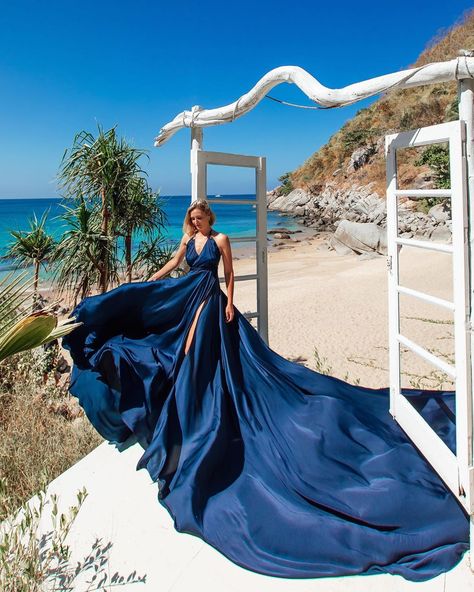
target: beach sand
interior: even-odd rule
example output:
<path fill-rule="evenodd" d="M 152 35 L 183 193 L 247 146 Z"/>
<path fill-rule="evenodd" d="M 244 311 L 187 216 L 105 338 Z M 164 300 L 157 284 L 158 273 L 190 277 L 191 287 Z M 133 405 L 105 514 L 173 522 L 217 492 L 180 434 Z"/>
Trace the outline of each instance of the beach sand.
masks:
<path fill-rule="evenodd" d="M 386 257 L 380 256 L 370 260 L 362 260 L 356 255 L 341 256 L 327 249 L 327 236 L 306 232 L 291 235 L 302 242 L 276 241 L 288 243 L 278 247 L 270 246 L 268 254 L 269 296 L 269 343 L 272 349 L 287 358 L 354 383 L 375 388 L 388 386 L 388 277 Z M 401 299 L 402 333 L 412 340 L 449 363 L 453 363 L 453 329 L 451 312 L 404 295 Z M 401 284 L 452 301 L 451 256 L 447 254 L 403 248 L 401 255 Z M 402 356 L 402 377 L 404 386 L 431 388 L 451 388 L 452 384 L 445 375 L 404 348 Z M 256 281 L 236 281 L 234 304 L 243 312 L 256 311 Z M 255 273 L 256 261 L 251 249 L 235 250 L 234 270 L 236 275 Z"/>
<path fill-rule="evenodd" d="M 388 274 L 386 257 L 380 256 L 370 260 L 362 260 L 356 255 L 339 256 L 325 246 L 325 238 L 318 238 L 277 251 L 270 251 L 268 257 L 269 285 L 269 343 L 272 348 L 286 358 L 296 360 L 308 366 L 361 385 L 376 388 L 388 385 Z M 453 363 L 453 318 L 451 312 L 408 296 L 402 296 L 400 302 L 401 326 L 402 334 L 449 363 Z M 402 285 L 452 301 L 451 256 L 446 254 L 403 248 L 400 267 Z M 402 384 L 407 387 L 448 388 L 452 386 L 448 377 L 403 347 L 402 352 Z M 255 310 L 255 287 L 249 282 L 236 282 L 235 305 L 242 311 Z M 243 259 L 235 263 L 236 275 L 255 272 L 255 260 Z M 320 359 L 315 358 L 315 348 Z"/>

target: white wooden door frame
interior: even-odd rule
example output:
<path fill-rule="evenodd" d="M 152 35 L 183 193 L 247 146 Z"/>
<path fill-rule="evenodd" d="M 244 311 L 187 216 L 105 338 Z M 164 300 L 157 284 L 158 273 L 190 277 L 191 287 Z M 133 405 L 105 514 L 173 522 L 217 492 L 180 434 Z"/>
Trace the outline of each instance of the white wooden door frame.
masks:
<path fill-rule="evenodd" d="M 234 275 L 235 281 L 256 281 L 257 294 L 256 311 L 245 313 L 247 319 L 256 318 L 258 332 L 268 345 L 268 281 L 267 258 L 267 215 L 266 192 L 266 157 L 252 156 L 218 152 L 205 151 L 199 148 L 202 142 L 202 131 L 201 136 L 197 141 L 192 143 L 191 158 L 192 191 L 191 200 L 200 199 L 205 199 L 211 204 L 250 204 L 255 205 L 256 219 L 256 236 L 248 237 L 228 237 L 240 242 L 254 242 L 256 246 L 256 274 Z M 207 199 L 207 165 L 227 166 L 251 168 L 255 169 L 256 199 L 216 198 Z M 226 278 L 220 277 L 220 282 L 224 282 Z"/>
<path fill-rule="evenodd" d="M 387 232 L 389 271 L 389 346 L 390 368 L 390 412 L 448 486 L 470 516 L 474 513 L 472 434 L 473 425 L 472 414 L 471 355 L 470 314 L 468 215 L 467 181 L 465 151 L 465 121 L 456 121 L 386 136 L 387 178 Z M 456 392 L 456 455 L 451 451 L 401 393 L 400 358 L 400 349 L 403 345 L 453 378 Z M 455 362 L 453 366 L 438 358 L 400 333 L 400 294 L 411 296 L 453 311 L 454 324 Z M 442 142 L 449 142 L 451 190 L 399 190 L 397 184 L 397 170 L 396 151 L 401 148 L 422 146 Z M 398 237 L 398 198 L 402 196 L 409 196 L 413 199 L 429 197 L 447 197 L 451 198 L 452 220 L 452 245 Z M 453 303 L 400 285 L 400 249 L 404 246 L 433 250 L 452 254 L 453 282 Z"/>

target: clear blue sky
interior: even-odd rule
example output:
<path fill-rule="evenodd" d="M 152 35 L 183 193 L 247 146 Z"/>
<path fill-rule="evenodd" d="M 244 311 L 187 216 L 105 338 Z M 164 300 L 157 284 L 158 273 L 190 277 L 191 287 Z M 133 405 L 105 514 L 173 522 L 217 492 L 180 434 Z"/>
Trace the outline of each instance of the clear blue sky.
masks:
<path fill-rule="evenodd" d="M 430 39 L 442 29 L 451 26 L 473 3 L 462 0 L 339 2 L 261 0 L 228 2 L 182 0 L 178 2 L 105 0 L 21 1 L 3 3 L 0 13 L 0 197 L 48 197 L 57 195 L 55 177 L 64 149 L 70 146 L 75 133 L 83 129 L 95 131 L 97 121 L 107 128 L 117 123 L 119 132 L 139 147 L 150 149 L 150 159 L 146 166 L 152 186 L 164 194 L 187 194 L 190 190 L 189 159 L 189 130 L 182 130 L 160 149 L 153 148 L 153 140 L 160 127 L 196 103 L 208 109 L 229 103 L 251 88 L 266 71 L 281 65 L 300 65 L 329 87 L 336 87 L 405 68 L 415 61 Z M 282 106 L 267 99 L 248 115 L 230 124 L 204 130 L 204 146 L 208 149 L 267 156 L 268 188 L 275 186 L 279 175 L 297 167 L 363 105 L 328 111 L 307 111 Z M 236 193 L 252 191 L 251 175 L 215 167 L 211 168 L 209 193 Z M 309 102 L 294 86 L 280 85 L 271 94 L 287 100 L 305 103 Z"/>

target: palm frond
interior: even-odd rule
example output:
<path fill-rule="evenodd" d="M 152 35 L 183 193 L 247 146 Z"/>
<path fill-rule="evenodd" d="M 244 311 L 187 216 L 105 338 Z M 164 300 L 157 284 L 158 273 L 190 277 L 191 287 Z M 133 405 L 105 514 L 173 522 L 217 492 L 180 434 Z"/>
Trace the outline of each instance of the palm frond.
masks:
<path fill-rule="evenodd" d="M 27 274 L 23 273 L 12 279 L 11 273 L 0 281 L 0 361 L 22 351 L 34 348 L 65 335 L 74 329 L 82 323 L 74 323 L 74 318 L 58 324 L 57 316 L 52 312 L 52 305 L 42 310 L 27 314 L 21 307 L 28 297 L 27 292 L 30 287 L 30 280 L 25 278 Z"/>
<path fill-rule="evenodd" d="M 29 291 L 33 289 L 34 280 L 29 277 L 29 271 L 23 271 L 14 278 L 14 270 L 3 278 L 0 282 L 0 335 L 4 332 L 18 320 L 24 313 L 22 306 L 32 297 Z"/>
<path fill-rule="evenodd" d="M 16 262 L 18 266 L 25 265 L 29 265 L 35 260 L 41 263 L 51 255 L 54 249 L 55 243 L 53 237 L 46 232 L 45 225 L 49 213 L 49 209 L 43 213 L 39 220 L 34 212 L 33 217 L 28 220 L 30 229 L 26 231 L 16 230 L 10 230 L 10 234 L 14 239 L 7 247 L 6 257 L 13 258 Z"/>
<path fill-rule="evenodd" d="M 19 352 L 27 350 L 46 342 L 56 326 L 57 322 L 55 315 L 46 313 L 33 313 L 23 317 L 4 333 L 0 337 L 0 361 L 1 361 Z"/>
<path fill-rule="evenodd" d="M 167 263 L 173 256 L 178 246 L 178 242 L 171 242 L 165 237 L 160 235 L 147 241 L 141 241 L 133 262 L 133 265 L 141 268 L 143 277 L 147 278 Z M 180 273 L 179 269 L 176 273 Z"/>

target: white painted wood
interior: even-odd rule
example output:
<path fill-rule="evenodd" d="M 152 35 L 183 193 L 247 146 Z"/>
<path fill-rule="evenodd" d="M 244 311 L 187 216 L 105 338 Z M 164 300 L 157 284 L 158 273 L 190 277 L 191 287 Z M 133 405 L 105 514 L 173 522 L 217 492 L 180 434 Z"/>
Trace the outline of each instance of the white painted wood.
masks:
<path fill-rule="evenodd" d="M 391 400 L 391 413 L 450 488 L 468 513 L 473 514 L 472 461 L 472 406 L 470 337 L 467 322 L 470 310 L 467 193 L 466 165 L 464 155 L 465 125 L 462 120 L 391 135 L 386 137 L 387 169 L 387 232 L 390 267 L 389 282 L 389 345 Z M 398 198 L 411 192 L 397 190 L 396 150 L 401 148 L 426 145 L 448 141 L 449 147 L 451 189 L 445 196 L 451 195 L 452 225 L 452 245 L 437 244 L 430 241 L 421 241 L 398 238 Z M 400 344 L 408 348 L 433 365 L 454 378 L 456 395 L 456 456 L 449 449 L 408 402 L 401 392 L 400 365 Z M 453 367 L 413 342 L 400 332 L 400 320 L 399 297 L 401 292 L 453 310 L 454 326 L 455 362 Z M 399 251 L 402 245 L 451 253 L 453 264 L 453 303 L 404 287 L 399 286 Z"/>
<path fill-rule="evenodd" d="M 427 250 L 431 250 L 440 252 L 451 253 L 453 252 L 453 247 L 449 244 L 437 243 L 430 241 L 426 240 L 422 240 L 402 238 L 399 238 L 395 241 L 398 246 L 405 246 L 419 248 Z"/>
<path fill-rule="evenodd" d="M 258 316 L 259 316 L 257 312 L 252 312 L 250 313 L 246 313 L 244 314 L 245 318 L 249 319 L 253 318 L 257 318 L 258 320 Z"/>
<path fill-rule="evenodd" d="M 449 144 L 451 190 L 453 195 L 451 201 L 452 219 L 453 269 L 454 333 L 456 377 L 455 385 L 456 391 L 456 455 L 458 460 L 460 485 L 465 494 L 463 502 L 470 514 L 474 513 L 473 498 L 474 491 L 470 491 L 468 471 L 472 463 L 472 397 L 470 371 L 470 337 L 468 329 L 470 294 L 469 287 L 468 217 L 467 202 L 467 178 L 465 154 L 465 122 L 456 120 L 453 124 L 453 134 Z"/>
<path fill-rule="evenodd" d="M 258 280 L 257 283 L 257 289 L 258 331 L 267 344 L 269 343 L 268 328 L 268 279 L 267 256 L 267 211 L 266 188 L 266 159 L 263 157 L 259 157 L 259 165 L 255 170 L 256 177 L 257 215 L 257 241 L 256 245 L 257 249 L 256 259 Z"/>
<path fill-rule="evenodd" d="M 419 199 L 424 199 L 430 197 L 442 197 L 451 198 L 451 190 L 437 189 L 432 189 L 418 190 L 414 189 L 412 190 L 396 190 L 395 193 L 396 196 L 407 196 L 414 200 Z"/>
<path fill-rule="evenodd" d="M 228 153 L 207 151 L 200 156 L 205 160 L 206 164 L 214 165 L 231 166 L 253 168 L 255 169 L 257 165 L 255 159 L 259 157 Z"/>
<path fill-rule="evenodd" d="M 458 463 L 456 457 L 438 436 L 431 427 L 405 397 L 401 396 L 397 403 L 398 415 L 396 419 L 407 434 L 416 446 L 428 460 L 434 469 L 443 479 L 446 484 L 459 499 Z M 429 455 L 425 454 L 428 449 Z"/>
<path fill-rule="evenodd" d="M 469 218 L 468 238 L 469 240 L 469 254 L 471 265 L 470 273 L 471 297 L 469 313 L 470 343 L 470 357 L 467 361 L 470 366 L 470 383 L 467 387 L 471 393 L 473 388 L 472 381 L 474 369 L 474 360 L 473 356 L 474 348 L 474 334 L 472 330 L 474 319 L 474 311 L 472 297 L 472 288 L 474 285 L 474 243 L 473 239 L 474 235 L 474 132 L 473 128 L 474 116 L 474 80 L 470 79 L 462 79 L 459 84 L 459 119 L 465 122 L 466 130 L 465 154 L 467 171 L 468 197 L 467 203 Z M 474 513 L 470 518 L 470 565 L 472 570 L 474 570 Z M 473 464 L 474 454 L 472 437 L 468 445 L 471 452 L 471 465 Z M 474 497 L 474 485 L 472 481 L 472 470 L 470 471 L 471 479 L 469 488 L 471 492 L 471 496 Z M 471 422 L 473 416 L 472 399 L 471 397 Z"/>
<path fill-rule="evenodd" d="M 235 276 L 234 279 L 236 281 L 244 281 L 255 280 L 259 279 L 257 274 L 244 274 L 239 276 Z M 225 281 L 225 277 L 221 277 L 219 281 L 224 282 Z"/>
<path fill-rule="evenodd" d="M 397 292 L 407 295 L 412 296 L 425 301 L 445 308 L 451 311 L 454 311 L 454 303 L 419 291 L 409 288 L 401 286 L 397 286 Z"/>
<path fill-rule="evenodd" d="M 456 378 L 456 371 L 455 367 L 443 361 L 443 360 L 432 354 L 425 349 L 403 335 L 399 334 L 397 338 L 400 344 L 404 345 L 419 356 L 433 365 L 445 373 L 453 378 Z"/>
<path fill-rule="evenodd" d="M 248 319 L 257 318 L 257 329 L 262 338 L 268 343 L 268 284 L 267 261 L 267 220 L 266 197 L 266 177 L 265 158 L 253 156 L 207 151 L 201 150 L 193 144 L 191 154 L 192 187 L 196 189 L 191 199 L 199 198 L 206 199 L 211 205 L 216 203 L 223 204 L 250 204 L 255 206 L 256 220 L 256 237 L 228 237 L 232 240 L 250 242 L 255 242 L 256 248 L 256 261 L 257 273 L 235 276 L 235 281 L 246 281 L 255 280 L 257 284 L 256 288 L 257 296 L 257 310 L 243 315 Z M 228 166 L 251 168 L 255 169 L 256 199 L 207 198 L 207 165 Z M 219 278 L 220 282 L 224 282 L 226 278 Z"/>
<path fill-rule="evenodd" d="M 426 146 L 435 143 L 442 143 L 449 142 L 452 136 L 453 130 L 453 126 L 459 125 L 459 122 L 448 122 L 406 131 L 388 135 L 389 140 L 392 148 L 396 149 L 418 146 Z M 430 191 L 446 191 L 444 190 L 427 190 Z"/>
<path fill-rule="evenodd" d="M 257 237 L 256 236 L 244 237 L 234 236 L 232 237 L 235 242 L 250 242 L 255 243 L 257 239 Z M 207 200 L 210 201 L 214 201 L 212 200 Z"/>
<path fill-rule="evenodd" d="M 190 168 L 191 176 L 191 202 L 196 200 L 201 193 L 202 196 L 202 187 L 197 184 L 205 182 L 206 171 L 204 171 L 204 180 L 201 175 L 198 175 L 198 168 L 197 155 L 199 150 L 203 149 L 203 130 L 199 128 L 193 128 L 191 131 L 191 151 L 190 158 L 191 170 Z M 198 107 L 193 107 L 194 112 Z"/>
<path fill-rule="evenodd" d="M 399 299 L 397 288 L 400 284 L 399 279 L 399 257 L 401 246 L 397 241 L 398 233 L 398 201 L 395 192 L 397 188 L 397 176 L 396 151 L 392 145 L 394 136 L 386 136 L 385 141 L 387 188 L 386 200 L 387 216 L 387 232 L 388 272 L 389 348 L 389 373 L 390 395 L 390 412 L 395 419 L 398 415 L 399 392 L 401 388 L 400 371 L 400 344 L 398 338 L 400 331 L 400 320 Z"/>
<path fill-rule="evenodd" d="M 190 111 L 181 112 L 170 122 L 163 126 L 155 140 L 155 146 L 161 146 L 179 130 L 187 127 L 199 128 L 230 123 L 253 109 L 271 89 L 282 83 L 294 84 L 314 102 L 324 107 L 335 107 L 347 105 L 394 88 L 400 89 L 436 83 L 472 78 L 474 71 L 474 58 L 462 56 L 448 61 L 430 64 L 374 78 L 338 89 L 331 89 L 324 86 L 308 72 L 297 66 L 284 66 L 273 69 L 260 79 L 252 89 L 232 103 L 213 109 L 205 109 L 196 106 Z"/>
<path fill-rule="evenodd" d="M 256 200 L 254 199 L 241 199 L 243 200 L 229 198 L 231 199 L 226 198 L 210 199 L 208 197 L 207 201 L 210 203 L 229 204 L 247 204 L 256 205 Z M 234 166 L 236 165 L 231 165 Z"/>

